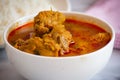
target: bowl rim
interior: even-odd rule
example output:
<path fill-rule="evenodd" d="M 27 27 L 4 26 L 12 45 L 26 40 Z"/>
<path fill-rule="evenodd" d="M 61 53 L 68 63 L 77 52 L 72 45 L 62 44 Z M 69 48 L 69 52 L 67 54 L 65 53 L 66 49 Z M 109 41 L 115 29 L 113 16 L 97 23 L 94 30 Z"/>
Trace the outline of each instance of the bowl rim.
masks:
<path fill-rule="evenodd" d="M 24 55 L 26 55 L 39 58 L 43 58 L 56 59 L 63 59 L 74 58 L 79 57 L 77 58 L 81 57 L 90 56 L 90 55 L 100 53 L 98 52 L 105 48 L 110 44 L 112 43 L 110 42 L 114 42 L 115 36 L 115 31 L 111 25 L 111 24 L 104 20 L 96 17 L 83 12 L 69 11 L 58 11 L 61 12 L 64 14 L 75 14 L 84 16 L 96 19 L 107 25 L 108 25 L 108 26 L 111 30 L 112 33 L 111 38 L 111 39 L 106 45 L 99 49 L 95 51 L 91 52 L 87 54 L 80 55 L 74 56 L 70 56 L 56 57 L 46 56 L 38 55 L 30 54 L 26 52 L 22 51 L 18 49 L 17 49 L 10 44 L 7 39 L 8 35 L 7 37 L 8 33 L 7 33 L 9 29 L 10 28 L 11 28 L 14 23 L 15 25 L 15 23 L 23 20 L 23 19 L 27 20 L 32 17 L 32 18 L 36 15 L 38 14 L 36 14 L 25 16 L 15 21 L 7 26 L 4 32 L 4 37 L 5 47 L 7 45 L 18 52 Z"/>

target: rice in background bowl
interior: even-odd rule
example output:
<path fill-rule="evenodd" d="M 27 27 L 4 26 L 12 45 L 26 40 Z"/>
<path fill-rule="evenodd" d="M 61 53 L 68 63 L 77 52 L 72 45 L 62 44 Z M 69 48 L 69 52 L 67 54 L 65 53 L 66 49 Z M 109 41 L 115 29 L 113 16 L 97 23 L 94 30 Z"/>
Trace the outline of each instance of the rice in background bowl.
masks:
<path fill-rule="evenodd" d="M 6 49 L 7 55 L 9 59 L 12 64 L 18 71 L 21 75 L 28 79 L 33 80 L 84 80 L 89 79 L 97 73 L 102 69 L 103 69 L 106 64 L 110 58 L 110 57 L 112 53 L 114 41 L 115 35 L 113 28 L 107 23 L 94 17 L 87 15 L 83 13 L 73 12 L 62 12 L 67 16 L 65 17 L 73 18 L 78 20 L 82 20 L 82 21 L 91 23 L 99 26 L 104 29 L 111 34 L 111 39 L 109 43 L 107 45 L 100 49 L 94 52 L 87 54 L 78 56 L 66 57 L 51 57 L 32 55 L 27 53 L 19 50 L 10 45 L 7 39 L 7 38 L 11 30 L 15 29 L 15 28 L 28 22 L 31 20 L 33 20 L 33 18 L 35 15 L 25 17 L 13 23 L 7 27 L 4 34 L 4 38 L 6 45 Z M 14 25 L 18 24 L 17 25 L 17 26 Z"/>

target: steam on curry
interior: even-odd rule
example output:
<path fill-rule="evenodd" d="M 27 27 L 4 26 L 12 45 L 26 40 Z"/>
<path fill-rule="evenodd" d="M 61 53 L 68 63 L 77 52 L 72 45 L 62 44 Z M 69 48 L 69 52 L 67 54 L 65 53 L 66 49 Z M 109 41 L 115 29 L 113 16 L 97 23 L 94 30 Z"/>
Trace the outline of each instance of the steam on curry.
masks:
<path fill-rule="evenodd" d="M 8 39 L 9 43 L 16 48 L 23 51 L 33 54 L 45 56 L 51 56 L 55 57 L 64 56 L 73 56 L 85 54 L 95 51 L 101 48 L 107 44 L 110 41 L 111 37 L 109 33 L 95 25 L 78 21 L 77 21 L 73 19 L 67 19 L 64 14 L 61 13 L 57 11 L 43 11 L 34 17 L 34 22 L 27 23 L 24 25 L 14 30 L 9 34 Z"/>

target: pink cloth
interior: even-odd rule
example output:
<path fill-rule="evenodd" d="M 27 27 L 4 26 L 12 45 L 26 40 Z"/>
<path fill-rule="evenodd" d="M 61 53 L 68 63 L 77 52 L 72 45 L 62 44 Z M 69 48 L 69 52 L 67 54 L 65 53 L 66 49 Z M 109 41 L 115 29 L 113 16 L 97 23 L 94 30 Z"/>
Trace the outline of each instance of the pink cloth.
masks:
<path fill-rule="evenodd" d="M 115 43 L 114 48 L 120 49 L 120 0 L 99 0 L 89 8 L 86 12 L 87 13 L 94 16 L 101 18 L 105 20 L 111 24 L 115 30 L 116 35 L 115 39 Z"/>

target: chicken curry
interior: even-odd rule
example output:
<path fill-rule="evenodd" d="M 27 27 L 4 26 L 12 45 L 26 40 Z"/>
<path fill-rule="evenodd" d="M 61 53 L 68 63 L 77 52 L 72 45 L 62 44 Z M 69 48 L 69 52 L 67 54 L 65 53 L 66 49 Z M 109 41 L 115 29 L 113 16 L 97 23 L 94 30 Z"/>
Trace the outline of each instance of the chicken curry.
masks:
<path fill-rule="evenodd" d="M 61 13 L 57 11 L 43 11 L 34 17 L 34 22 L 30 22 L 25 24 L 14 30 L 9 34 L 8 39 L 9 43 L 13 46 L 18 49 L 29 53 L 32 54 L 44 56 L 60 57 L 63 56 L 73 56 L 86 54 L 97 50 L 101 48 L 107 44 L 110 41 L 111 37 L 109 33 L 95 25 L 88 23 L 82 22 L 72 19 L 67 19 L 64 14 Z"/>

